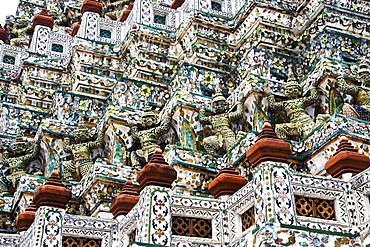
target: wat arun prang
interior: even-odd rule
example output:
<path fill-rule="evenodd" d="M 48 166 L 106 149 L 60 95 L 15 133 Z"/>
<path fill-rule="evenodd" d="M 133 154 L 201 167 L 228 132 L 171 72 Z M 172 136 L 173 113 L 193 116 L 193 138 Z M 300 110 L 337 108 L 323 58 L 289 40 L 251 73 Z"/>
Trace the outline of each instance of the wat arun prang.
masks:
<path fill-rule="evenodd" d="M 370 246 L 369 222 L 370 194 L 369 178 L 370 108 L 369 17 L 370 3 L 366 1 L 312 1 L 174 0 L 153 1 L 107 0 L 30 0 L 20 2 L 16 14 L 7 16 L 5 25 L 0 31 L 1 143 L 0 218 L 0 246 L 13 246 L 225 246 Z"/>

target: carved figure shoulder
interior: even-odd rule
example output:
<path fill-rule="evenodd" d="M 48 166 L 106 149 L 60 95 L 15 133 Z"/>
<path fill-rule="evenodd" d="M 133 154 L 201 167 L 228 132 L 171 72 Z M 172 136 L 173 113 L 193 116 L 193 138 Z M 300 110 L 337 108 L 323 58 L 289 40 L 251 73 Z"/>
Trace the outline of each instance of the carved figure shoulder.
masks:
<path fill-rule="evenodd" d="M 338 86 L 339 91 L 340 91 L 347 94 L 354 96 L 358 93 L 358 89 L 359 90 L 357 86 L 348 84 L 345 80 L 343 76 L 338 76 L 337 79 L 336 85 Z"/>
<path fill-rule="evenodd" d="M 104 141 L 105 132 L 104 131 L 100 131 L 98 134 L 97 139 L 95 141 L 91 141 L 87 142 L 87 146 L 90 148 L 97 148 L 103 145 Z"/>
<path fill-rule="evenodd" d="M 211 117 L 207 116 L 206 117 L 206 112 L 204 108 L 202 109 L 200 109 L 199 112 L 199 120 L 201 124 L 211 124 Z"/>
<path fill-rule="evenodd" d="M 311 87 L 310 90 L 310 96 L 306 97 L 303 98 L 303 100 L 305 107 L 315 104 L 316 104 L 319 99 L 319 95 L 316 87 Z"/>
<path fill-rule="evenodd" d="M 285 110 L 284 103 L 285 102 L 276 102 L 275 97 L 274 95 L 269 95 L 267 98 L 268 103 L 271 110 L 276 110 L 281 111 Z"/>
<path fill-rule="evenodd" d="M 170 130 L 172 118 L 171 116 L 166 116 L 162 124 L 159 126 L 155 128 L 155 133 L 158 137 L 166 133 Z"/>
<path fill-rule="evenodd" d="M 230 121 L 234 121 L 243 117 L 243 103 L 239 102 L 237 103 L 237 107 L 235 111 L 230 113 L 229 112 L 229 117 Z"/>
<path fill-rule="evenodd" d="M 37 159 L 39 155 L 40 151 L 41 148 L 39 143 L 36 143 L 33 147 L 32 152 L 28 154 L 18 157 L 19 160 L 24 163 L 28 163 L 32 161 Z"/>

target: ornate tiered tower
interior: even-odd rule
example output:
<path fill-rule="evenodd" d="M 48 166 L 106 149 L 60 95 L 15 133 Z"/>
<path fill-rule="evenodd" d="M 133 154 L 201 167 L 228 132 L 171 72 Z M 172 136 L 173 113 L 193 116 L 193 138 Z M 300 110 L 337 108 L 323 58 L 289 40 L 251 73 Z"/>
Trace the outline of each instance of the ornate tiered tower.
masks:
<path fill-rule="evenodd" d="M 356 247 L 370 246 L 370 89 L 370 2 L 366 0 L 287 0 L 283 1 L 249 0 L 21 0 L 15 15 L 9 15 L 0 31 L 0 177 L 0 246 L 71 247 L 166 246 L 170 247 L 315 246 Z"/>

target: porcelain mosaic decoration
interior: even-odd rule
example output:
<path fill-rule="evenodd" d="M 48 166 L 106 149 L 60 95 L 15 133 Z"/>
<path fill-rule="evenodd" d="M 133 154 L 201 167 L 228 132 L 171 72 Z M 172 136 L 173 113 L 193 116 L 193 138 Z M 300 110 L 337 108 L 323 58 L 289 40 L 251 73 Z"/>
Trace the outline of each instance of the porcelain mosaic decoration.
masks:
<path fill-rule="evenodd" d="M 236 0 L 21 0 L 16 13 L 9 13 L 0 32 L 0 246 L 110 247 L 125 246 L 211 247 L 232 246 L 301 246 L 370 247 L 370 241 L 370 59 L 370 3 L 366 0 L 302 0 L 296 1 Z M 72 196 L 68 203 L 60 205 L 56 196 L 44 196 L 61 191 Z M 39 203 L 32 212 L 31 202 Z"/>

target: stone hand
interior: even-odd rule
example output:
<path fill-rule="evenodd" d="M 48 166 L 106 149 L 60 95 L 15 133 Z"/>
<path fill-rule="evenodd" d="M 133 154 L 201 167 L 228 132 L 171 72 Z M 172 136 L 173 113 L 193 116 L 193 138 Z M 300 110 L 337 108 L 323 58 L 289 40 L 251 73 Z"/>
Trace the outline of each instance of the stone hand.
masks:
<path fill-rule="evenodd" d="M 199 112 L 201 110 L 205 108 L 204 105 L 205 104 L 200 103 L 196 102 L 198 103 L 195 103 L 195 110 Z"/>
<path fill-rule="evenodd" d="M 171 119 L 174 114 L 177 106 L 177 104 L 176 104 L 172 106 L 171 109 L 168 114 L 168 117 L 171 117 Z"/>
<path fill-rule="evenodd" d="M 331 74 L 334 78 L 338 78 L 337 77 L 341 76 L 341 75 L 338 70 L 333 70 L 331 73 Z"/>
<path fill-rule="evenodd" d="M 272 92 L 270 88 L 268 87 L 270 86 L 265 86 L 263 87 L 262 88 L 262 89 L 265 94 L 265 95 L 269 96 L 272 95 Z"/>
<path fill-rule="evenodd" d="M 313 80 L 311 83 L 311 87 L 317 87 L 318 85 L 318 80 Z"/>
<path fill-rule="evenodd" d="M 37 144 L 41 143 L 41 141 L 43 137 L 43 132 L 41 128 L 39 128 L 35 136 L 35 141 Z"/>

